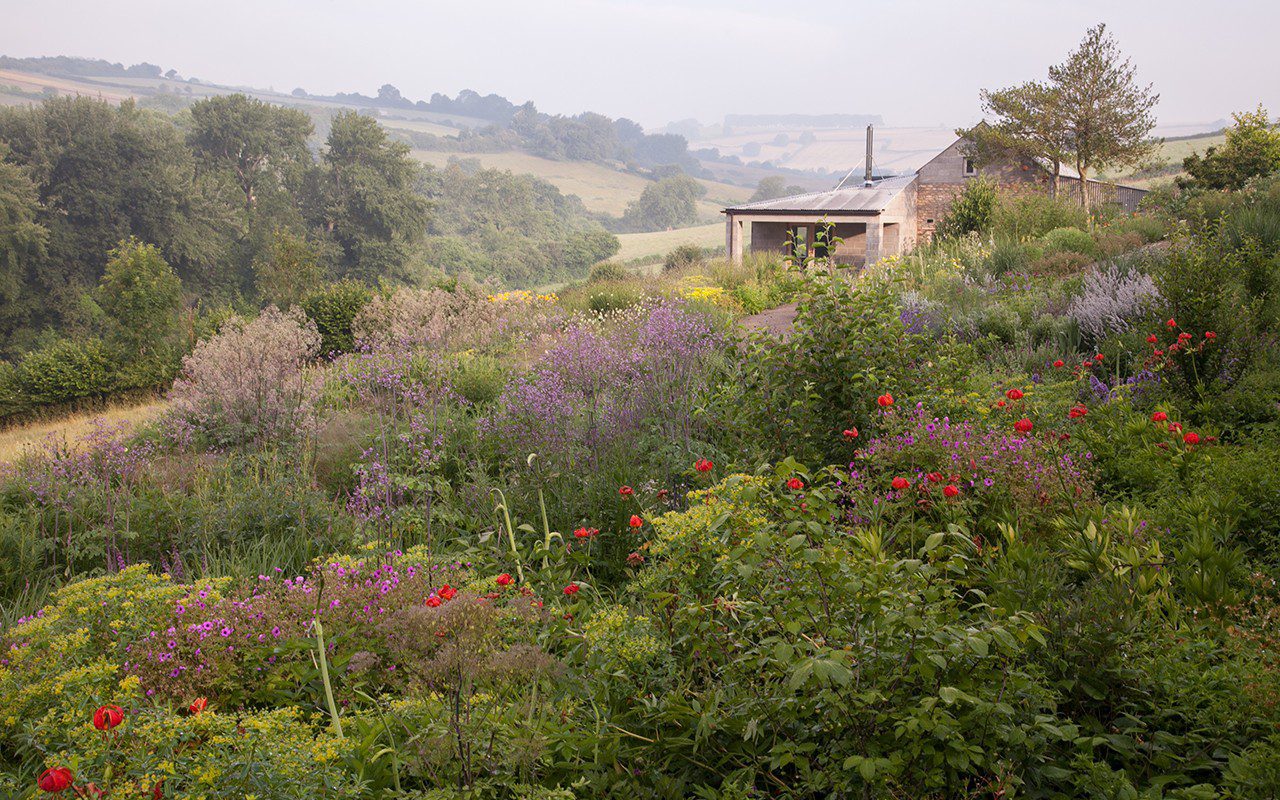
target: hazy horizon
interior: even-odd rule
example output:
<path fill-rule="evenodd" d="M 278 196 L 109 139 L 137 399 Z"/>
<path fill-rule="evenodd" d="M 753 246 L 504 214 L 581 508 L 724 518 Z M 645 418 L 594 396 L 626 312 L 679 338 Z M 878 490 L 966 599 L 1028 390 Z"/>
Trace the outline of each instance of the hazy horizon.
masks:
<path fill-rule="evenodd" d="M 0 53 L 13 56 L 81 56 L 131 64 L 146 61 L 210 82 L 330 95 L 339 92 L 373 93 L 389 82 L 414 101 L 466 89 L 506 96 L 517 103 L 532 99 L 544 112 L 571 114 L 591 110 L 655 127 L 690 117 L 712 124 L 730 113 L 879 113 L 890 126 L 954 126 L 978 119 L 978 92 L 1040 77 L 1078 42 L 1088 26 L 1105 21 L 1138 68 L 1140 81 L 1153 83 L 1162 100 L 1157 111 L 1161 127 L 1210 122 L 1261 103 L 1280 113 L 1280 57 L 1268 40 L 1280 19 L 1280 6 L 1262 2 L 1224 3 L 1212 9 L 1183 0 L 1118 4 L 1087 0 L 1062 8 L 1040 3 L 997 0 L 962 7 L 940 0 L 858 2 L 806 14 L 759 0 L 631 3 L 618 0 L 565 0 L 553 4 L 505 0 L 470 5 L 376 2 L 358 10 L 332 3 L 227 1 L 214 13 L 143 0 L 106 4 L 69 0 L 56 15 L 32 4 L 7 3 Z M 1209 13 L 1213 28 L 1189 23 Z"/>

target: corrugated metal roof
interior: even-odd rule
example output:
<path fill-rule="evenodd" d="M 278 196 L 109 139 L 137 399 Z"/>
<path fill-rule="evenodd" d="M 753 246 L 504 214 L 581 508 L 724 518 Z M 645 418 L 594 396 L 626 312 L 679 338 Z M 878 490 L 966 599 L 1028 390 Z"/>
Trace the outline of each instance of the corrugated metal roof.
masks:
<path fill-rule="evenodd" d="M 834 215 L 847 214 L 871 214 L 883 211 L 895 197 L 915 179 L 915 174 L 880 179 L 868 188 L 860 184 L 835 190 L 802 194 L 745 204 L 728 208 L 725 213 L 736 214 L 811 213 Z"/>

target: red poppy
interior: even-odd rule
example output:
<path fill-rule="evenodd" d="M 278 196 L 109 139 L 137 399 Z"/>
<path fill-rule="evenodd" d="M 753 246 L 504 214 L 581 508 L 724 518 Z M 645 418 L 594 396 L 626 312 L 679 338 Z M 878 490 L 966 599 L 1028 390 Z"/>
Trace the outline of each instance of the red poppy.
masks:
<path fill-rule="evenodd" d="M 439 597 L 433 594 L 426 599 L 425 605 L 433 608 L 441 606 L 441 601 Z"/>
<path fill-rule="evenodd" d="M 847 440 L 852 440 L 857 438 L 859 434 L 857 427 L 852 427 L 852 428 L 844 430 L 842 436 Z"/>
<path fill-rule="evenodd" d="M 1190 340 L 1193 336 L 1189 333 L 1184 331 L 1184 332 L 1179 333 L 1178 338 L 1179 342 L 1184 342 Z"/>
<path fill-rule="evenodd" d="M 74 781 L 74 775 L 68 767 L 49 768 L 41 773 L 37 780 L 37 787 L 42 791 L 48 793 L 60 793 L 71 787 Z"/>
<path fill-rule="evenodd" d="M 205 711 L 208 705 L 208 700 L 204 697 L 197 697 L 189 706 L 188 711 L 193 715 L 195 715 Z"/>
<path fill-rule="evenodd" d="M 1087 360 L 1082 362 L 1082 369 L 1091 369 L 1093 365 L 1093 361 Z"/>
<path fill-rule="evenodd" d="M 1070 419 L 1076 419 L 1086 416 L 1088 412 L 1087 406 L 1077 405 L 1070 408 L 1068 414 Z"/>
<path fill-rule="evenodd" d="M 936 472 L 929 472 L 926 476 L 930 483 L 938 483 L 942 481 L 943 477 L 942 473 Z"/>
<path fill-rule="evenodd" d="M 1173 328 L 1177 327 L 1176 321 L 1171 317 L 1166 324 L 1169 328 Z"/>
<path fill-rule="evenodd" d="M 1158 338 L 1155 334 L 1151 334 L 1146 337 L 1146 341 L 1151 344 L 1157 344 Z"/>
<path fill-rule="evenodd" d="M 93 718 L 93 724 L 95 728 L 101 731 L 108 731 L 119 725 L 123 720 L 123 711 L 121 707 L 117 705 L 105 705 L 98 708 L 95 712 Z"/>
<path fill-rule="evenodd" d="M 637 529 L 642 527 L 644 523 L 642 518 L 638 515 L 633 514 L 630 518 L 629 523 L 629 527 Z"/>
<path fill-rule="evenodd" d="M 457 590 L 452 587 L 448 584 L 446 584 L 437 592 L 442 599 L 447 601 L 452 599 L 457 595 Z"/>
<path fill-rule="evenodd" d="M 1064 365 L 1064 361 L 1060 359 L 1053 361 L 1053 366 L 1056 368 L 1062 368 Z"/>
<path fill-rule="evenodd" d="M 1004 408 L 1006 406 L 1006 402 L 1003 398 L 996 403 L 996 407 L 1000 408 Z"/>
<path fill-rule="evenodd" d="M 1181 432 L 1182 428 L 1181 424 L 1177 422 L 1171 422 L 1168 426 L 1168 432 L 1174 433 Z"/>
<path fill-rule="evenodd" d="M 512 576 L 508 573 L 503 573 L 495 578 L 497 585 L 504 587 L 510 585 L 513 581 Z"/>
<path fill-rule="evenodd" d="M 1216 339 L 1216 333 L 1212 331 L 1206 331 L 1204 335 L 1205 339 L 1211 340 Z"/>
<path fill-rule="evenodd" d="M 1158 357 L 1164 355 L 1164 351 L 1159 349 L 1155 349 L 1153 354 Z"/>
<path fill-rule="evenodd" d="M 1014 426 L 1017 431 L 1021 433 L 1030 433 L 1033 429 L 1033 424 L 1031 420 L 1026 417 L 1015 422 Z"/>
<path fill-rule="evenodd" d="M 893 489 L 901 491 L 910 487 L 910 481 L 904 477 L 898 476 L 891 481 L 891 485 Z"/>
<path fill-rule="evenodd" d="M 804 488 L 804 484 L 802 480 L 796 477 L 793 477 L 786 482 L 788 488 L 794 491 L 798 491 Z"/>
<path fill-rule="evenodd" d="M 576 584 L 570 584 L 564 587 L 563 592 L 565 595 L 570 596 L 574 595 L 580 591 L 580 587 Z"/>
<path fill-rule="evenodd" d="M 574 531 L 574 537 L 580 539 L 593 538 L 599 533 L 598 529 L 592 528 L 582 527 Z"/>
<path fill-rule="evenodd" d="M 948 498 L 954 498 L 960 494 L 960 490 L 953 484 L 948 484 L 943 489 L 943 494 Z"/>
<path fill-rule="evenodd" d="M 699 472 L 710 472 L 714 467 L 713 462 L 707 459 L 699 459 L 695 464 L 695 470 Z"/>
<path fill-rule="evenodd" d="M 1097 362 L 1100 362 L 1104 360 L 1104 355 L 1100 353 L 1099 353 L 1095 355 L 1095 359 L 1093 359 Z"/>
<path fill-rule="evenodd" d="M 624 497 L 630 497 L 634 495 L 634 489 L 628 485 L 623 485 L 619 490 L 619 494 Z"/>
<path fill-rule="evenodd" d="M 1014 389 L 1009 389 L 1006 393 L 1006 397 L 1010 400 L 1016 401 L 1022 399 L 1024 395 L 1022 391 L 1016 388 L 1012 388 Z"/>
<path fill-rule="evenodd" d="M 1200 438 L 1198 434 L 1194 432 L 1188 432 L 1182 437 L 1185 444 L 1192 445 L 1196 445 L 1200 443 Z"/>
<path fill-rule="evenodd" d="M 877 398 L 877 402 L 880 407 L 888 407 L 894 405 L 894 398 L 889 392 L 881 395 Z"/>
<path fill-rule="evenodd" d="M 1157 423 L 1166 421 L 1168 417 L 1166 413 L 1161 411 L 1158 411 L 1153 413 L 1151 418 L 1153 422 Z"/>

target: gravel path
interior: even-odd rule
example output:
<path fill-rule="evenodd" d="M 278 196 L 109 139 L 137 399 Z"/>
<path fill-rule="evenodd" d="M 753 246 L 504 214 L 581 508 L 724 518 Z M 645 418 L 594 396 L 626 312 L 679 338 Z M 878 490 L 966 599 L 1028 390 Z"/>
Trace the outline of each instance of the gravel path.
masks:
<path fill-rule="evenodd" d="M 789 334 L 797 314 L 797 303 L 790 303 L 756 314 L 745 317 L 741 320 L 741 324 L 748 329 L 764 330 L 770 333 L 786 338 Z"/>

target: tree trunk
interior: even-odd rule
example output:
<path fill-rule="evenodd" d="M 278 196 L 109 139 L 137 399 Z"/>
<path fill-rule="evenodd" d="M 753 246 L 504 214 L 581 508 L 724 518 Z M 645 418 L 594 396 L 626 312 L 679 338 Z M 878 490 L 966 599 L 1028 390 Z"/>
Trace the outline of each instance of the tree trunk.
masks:
<path fill-rule="evenodd" d="M 1087 222 L 1091 231 L 1093 224 L 1091 212 L 1091 204 L 1088 189 L 1087 168 L 1078 161 L 1076 161 L 1076 170 L 1079 176 L 1080 194 L 1082 206 L 1086 214 Z"/>
<path fill-rule="evenodd" d="M 1052 179 L 1052 197 L 1055 201 L 1059 200 L 1061 168 L 1061 161 L 1057 159 L 1054 159 L 1053 164 L 1054 169 Z"/>

